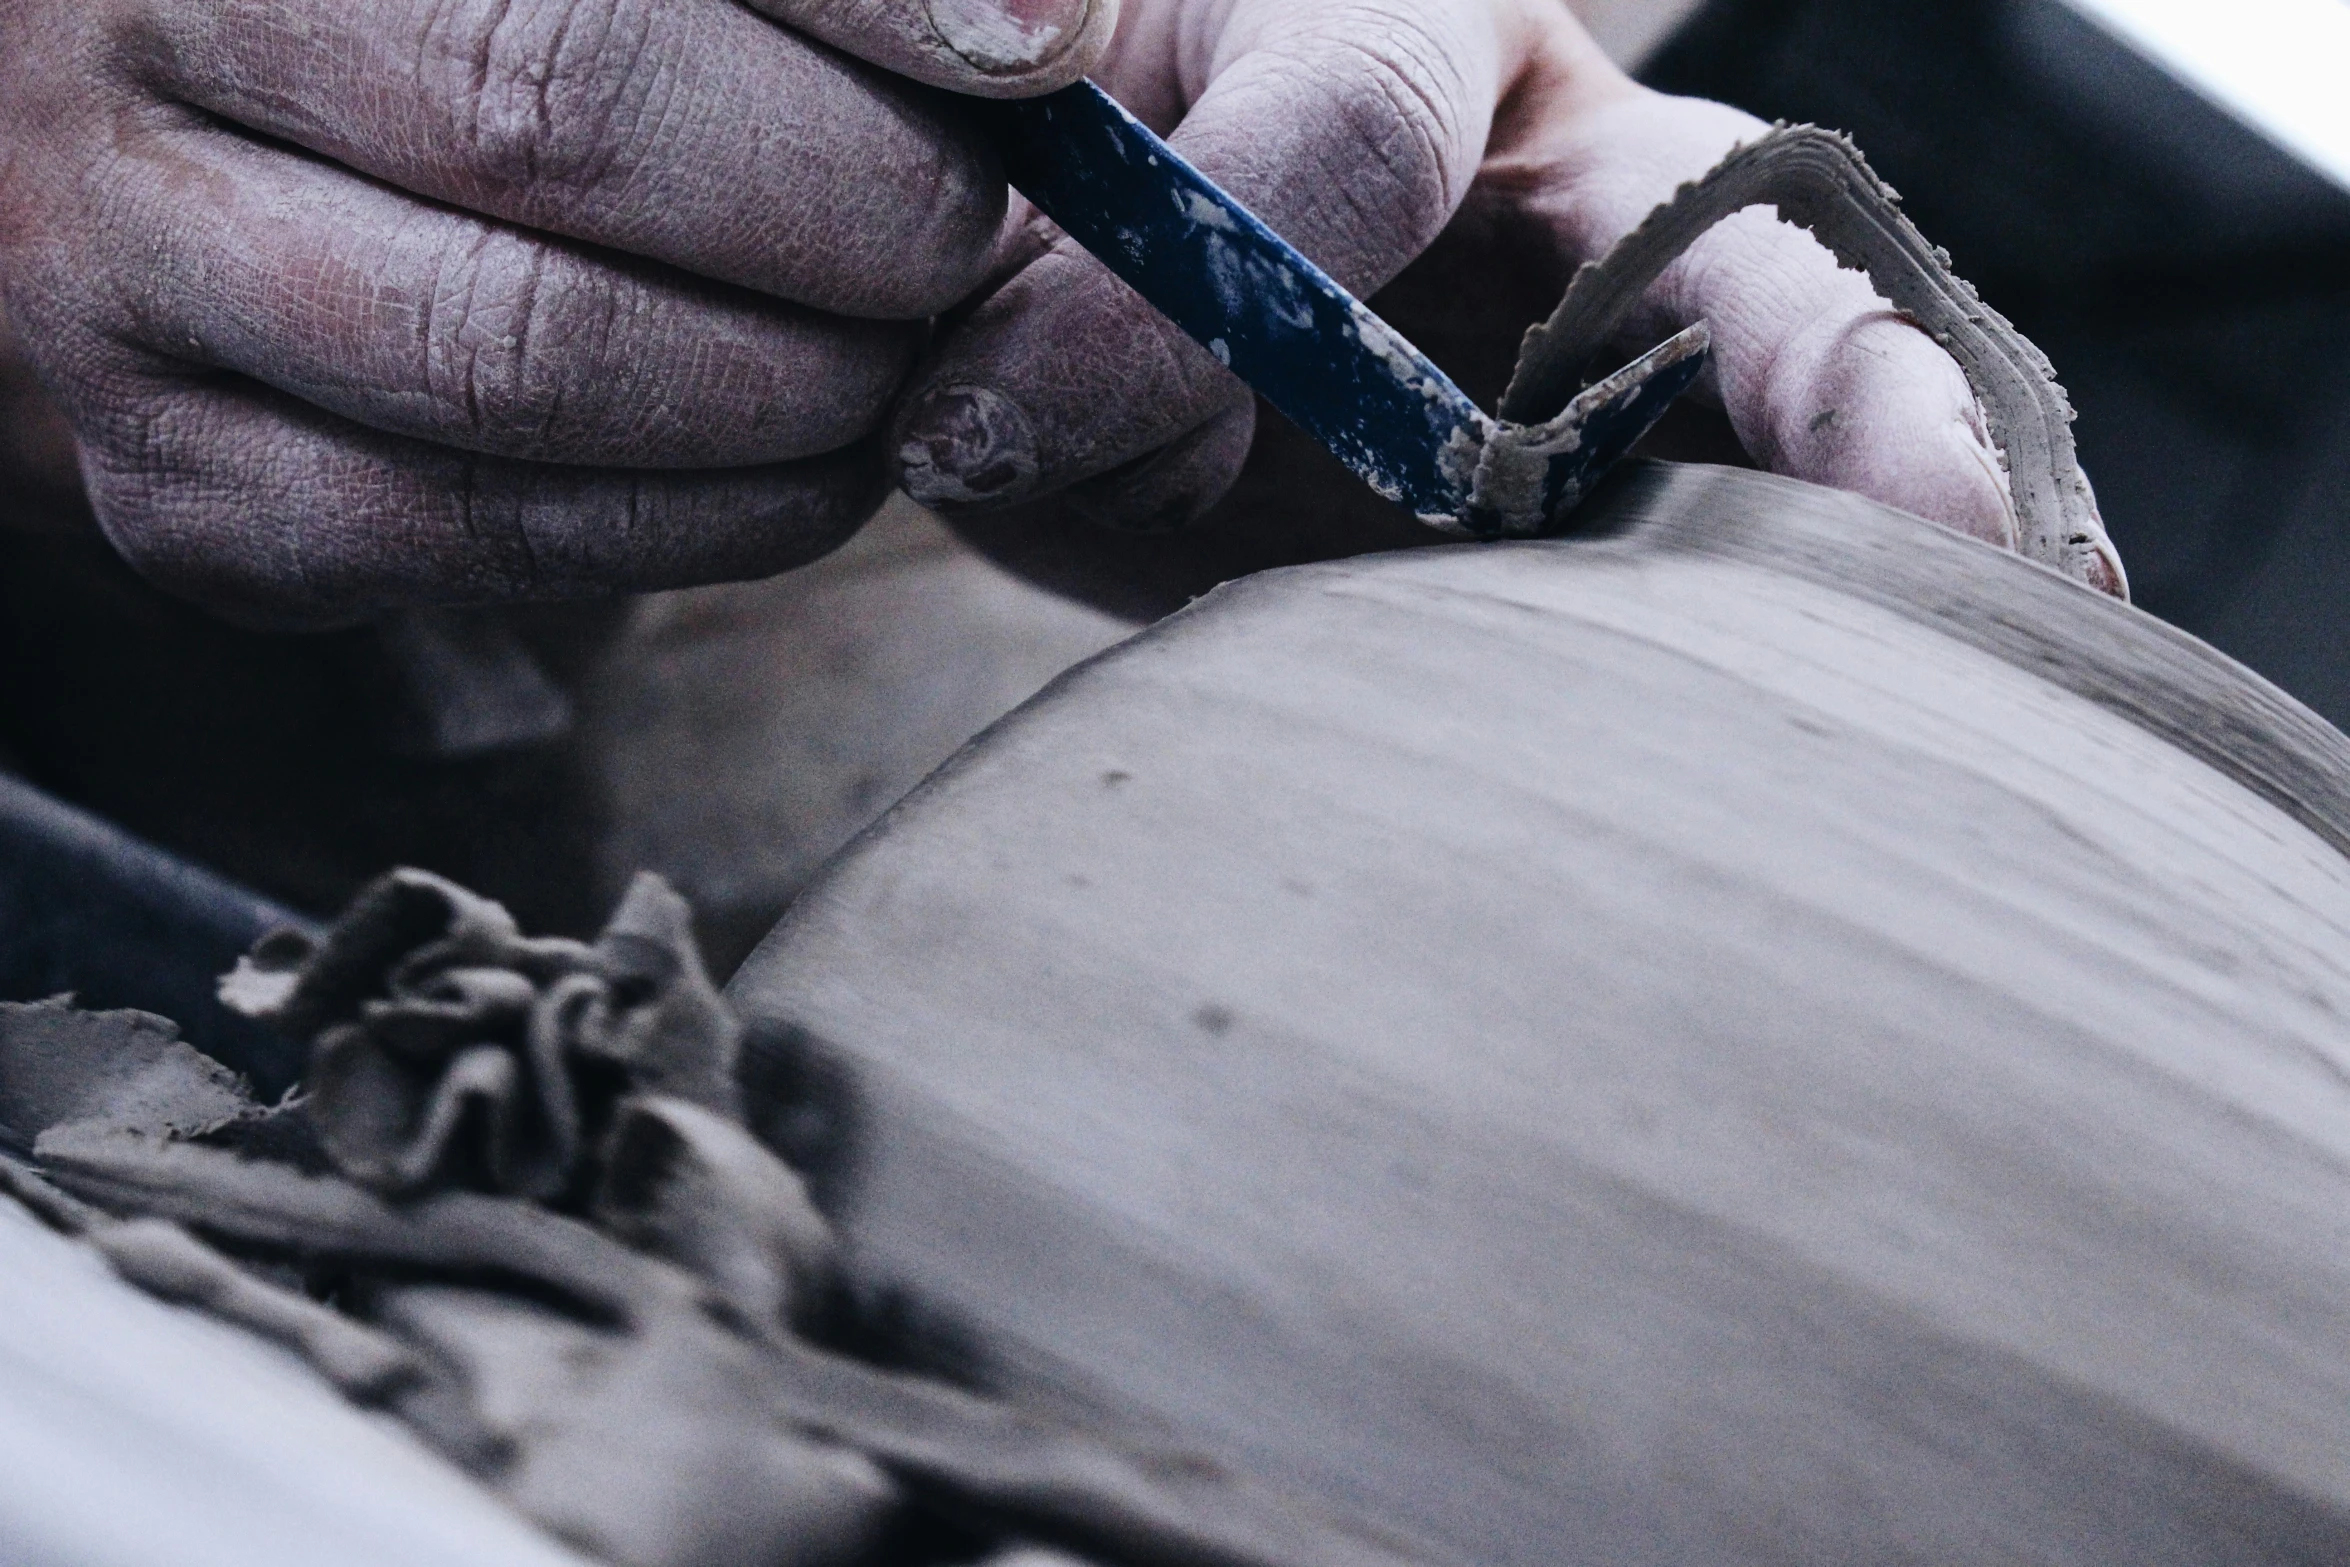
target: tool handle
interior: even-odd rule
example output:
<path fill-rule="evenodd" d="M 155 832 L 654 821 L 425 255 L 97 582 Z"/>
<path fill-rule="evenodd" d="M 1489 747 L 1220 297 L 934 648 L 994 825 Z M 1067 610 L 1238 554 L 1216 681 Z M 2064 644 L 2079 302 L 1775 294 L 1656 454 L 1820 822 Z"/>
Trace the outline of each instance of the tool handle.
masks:
<path fill-rule="evenodd" d="M 1122 280 L 1378 491 L 1434 524 L 1451 523 L 1468 509 L 1468 476 L 1490 422 L 1437 365 L 1088 80 L 1036 99 L 982 102 L 969 107 L 992 130 L 1011 183 Z"/>

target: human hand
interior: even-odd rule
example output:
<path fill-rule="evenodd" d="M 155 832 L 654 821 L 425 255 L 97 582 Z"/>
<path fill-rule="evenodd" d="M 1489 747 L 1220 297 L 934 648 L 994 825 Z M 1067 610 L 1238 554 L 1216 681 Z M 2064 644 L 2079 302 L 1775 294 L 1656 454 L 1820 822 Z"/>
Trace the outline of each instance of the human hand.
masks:
<path fill-rule="evenodd" d="M 1451 369 L 1499 354 L 1504 373 L 1524 327 L 1550 310 L 1578 265 L 1603 253 L 1662 201 L 1765 127 L 1725 106 L 1662 97 L 1632 84 L 1598 52 L 1558 0 L 1132 0 L 1100 77 L 1125 103 L 1356 292 L 1369 295 L 1435 247 L 1380 309 Z M 1121 529 L 1169 529 L 1201 515 L 1232 485 L 1255 440 L 1255 403 L 1229 374 L 1049 226 L 1031 223 L 1009 242 L 999 285 L 920 370 L 894 431 L 903 480 L 915 497 L 952 512 L 991 548 L 1011 537 L 990 510 L 1012 505 L 1028 533 L 998 553 L 1034 558 L 1040 497 Z M 1958 365 L 1804 232 L 1752 210 L 1714 229 L 1658 282 L 1624 346 L 1642 348 L 1701 318 L 1714 332 L 1713 387 L 1743 448 L 1765 467 L 1883 499 L 2005 547 L 2017 539 L 2004 473 Z M 1293 529 L 1293 506 L 1256 508 L 1256 534 Z M 1257 441 L 1250 481 L 1269 466 Z"/>
<path fill-rule="evenodd" d="M 4 312 L 0 312 L 0 532 L 71 533 L 86 530 L 87 516 L 71 434 L 34 371 Z"/>
<path fill-rule="evenodd" d="M 75 432 L 98 525 L 137 568 L 161 585 L 250 623 L 339 624 L 403 603 L 481 602 L 765 575 L 823 552 L 864 520 L 885 486 L 874 430 L 937 312 L 977 284 L 1005 210 L 999 171 L 947 93 L 1042 92 L 1092 68 L 1115 22 L 1115 0 L 754 0 L 599 0 L 9 0 L 0 66 L 0 299 Z"/>

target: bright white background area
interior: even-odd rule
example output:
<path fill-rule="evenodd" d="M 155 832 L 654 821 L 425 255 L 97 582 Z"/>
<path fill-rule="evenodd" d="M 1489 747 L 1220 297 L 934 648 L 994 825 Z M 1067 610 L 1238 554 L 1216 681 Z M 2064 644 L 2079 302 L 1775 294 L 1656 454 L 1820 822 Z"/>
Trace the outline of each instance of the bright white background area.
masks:
<path fill-rule="evenodd" d="M 2065 0 L 2076 9 L 2323 174 L 2350 188 L 2350 0 Z"/>

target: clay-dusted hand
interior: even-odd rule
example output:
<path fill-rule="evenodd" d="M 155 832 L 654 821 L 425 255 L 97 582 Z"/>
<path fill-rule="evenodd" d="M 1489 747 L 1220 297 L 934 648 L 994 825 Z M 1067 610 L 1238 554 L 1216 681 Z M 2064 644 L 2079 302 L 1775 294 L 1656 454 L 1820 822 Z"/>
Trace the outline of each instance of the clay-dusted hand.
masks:
<path fill-rule="evenodd" d="M 1129 107 L 1359 295 L 1378 291 L 1442 238 L 1464 263 L 1439 280 L 1452 316 L 1531 277 L 1533 306 L 1487 333 L 1507 363 L 1521 329 L 1556 301 L 1576 266 L 1605 252 L 1658 204 L 1765 127 L 1722 105 L 1664 97 L 1635 85 L 1602 55 L 1559 0 L 1128 0 L 1100 79 Z M 1058 495 L 1081 514 L 1120 527 L 1158 531 L 1198 517 L 1232 486 L 1254 438 L 1254 401 L 1231 376 L 1058 233 L 1034 223 L 1007 239 L 993 295 L 933 351 L 897 419 L 892 438 L 903 482 L 917 500 L 973 513 Z M 2004 546 L 2016 540 L 2004 476 L 1957 364 L 1805 233 L 1754 209 L 1716 228 L 1659 282 L 1625 347 L 1646 347 L 1701 317 L 1713 326 L 1716 393 L 1745 449 L 1767 468 L 1873 496 Z M 1445 361 L 1444 330 L 1383 308 Z"/>
<path fill-rule="evenodd" d="M 256 624 L 334 624 L 407 602 L 489 601 L 761 575 L 807 559 L 847 535 L 887 489 L 876 426 L 921 346 L 925 319 L 977 285 L 1005 209 L 1000 173 L 950 93 L 1034 93 L 1093 67 L 1115 20 L 1112 0 L 533 0 L 16 0 L 0 53 L 0 296 L 24 346 L 71 423 L 98 522 L 133 564 L 161 585 Z"/>

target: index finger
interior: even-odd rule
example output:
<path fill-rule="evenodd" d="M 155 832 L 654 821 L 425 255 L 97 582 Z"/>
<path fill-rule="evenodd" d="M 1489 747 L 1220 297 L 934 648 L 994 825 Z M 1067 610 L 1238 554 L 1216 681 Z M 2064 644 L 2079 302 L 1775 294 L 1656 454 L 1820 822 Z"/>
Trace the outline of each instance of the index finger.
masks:
<path fill-rule="evenodd" d="M 1366 6 L 1351 0 L 1234 0 L 1213 43 L 1208 84 L 1169 139 L 1174 148 L 1360 297 L 1388 282 L 1444 229 L 1476 170 L 1510 58 L 1509 41 L 1486 6 Z M 997 291 L 941 342 L 900 406 L 894 442 L 903 484 L 917 501 L 946 508 L 1015 504 L 1111 473 L 1248 405 L 1226 369 L 1091 257 L 1064 240 Z M 1192 467 L 1179 509 L 1152 494 L 1155 526 L 1201 508 L 1220 488 Z M 1094 495 L 1105 517 L 1138 499 L 1130 490 L 1123 501 Z"/>

